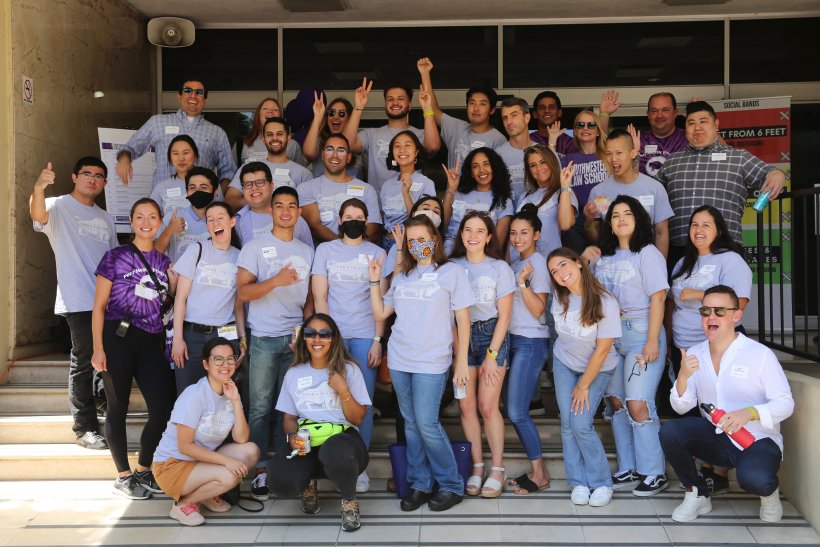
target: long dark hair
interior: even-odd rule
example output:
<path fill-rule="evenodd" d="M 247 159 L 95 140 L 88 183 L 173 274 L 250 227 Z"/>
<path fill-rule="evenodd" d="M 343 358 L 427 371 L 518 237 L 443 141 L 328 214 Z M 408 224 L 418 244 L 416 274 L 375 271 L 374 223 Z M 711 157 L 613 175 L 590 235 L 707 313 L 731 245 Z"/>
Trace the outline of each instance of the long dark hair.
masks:
<path fill-rule="evenodd" d="M 646 246 L 654 243 L 654 232 L 651 220 L 643 205 L 633 197 L 619 194 L 610 205 L 601 228 L 598 244 L 601 250 L 601 254 L 605 256 L 613 256 L 619 247 L 619 240 L 611 228 L 612 215 L 614 207 L 619 204 L 626 204 L 632 213 L 635 223 L 634 231 L 629 241 L 629 248 L 631 252 L 638 253 Z"/>
<path fill-rule="evenodd" d="M 695 215 L 701 212 L 706 212 L 712 216 L 717 232 L 716 236 L 710 247 L 711 254 L 720 254 L 731 251 L 736 253 L 745 258 L 743 248 L 736 242 L 732 238 L 722 214 L 718 209 L 710 205 L 702 205 L 694 210 L 690 217 L 688 225 L 690 229 Z M 691 277 L 699 256 L 697 249 L 691 241 L 691 237 L 687 237 L 684 249 L 684 256 L 682 260 L 681 267 L 671 278 L 673 280 L 679 277 Z"/>
<path fill-rule="evenodd" d="M 466 256 L 466 248 L 463 242 L 462 237 L 463 231 L 467 221 L 476 218 L 480 219 L 484 224 L 491 238 L 487 243 L 484 250 L 486 255 L 492 258 L 499 259 L 503 259 L 503 255 L 496 243 L 496 233 L 494 224 L 488 213 L 481 211 L 470 210 L 463 218 L 459 226 L 457 234 L 454 239 L 454 246 L 449 258 L 458 258 Z"/>
<path fill-rule="evenodd" d="M 330 328 L 332 332 L 331 345 L 328 356 L 327 367 L 331 374 L 334 373 L 339 374 L 341 377 L 346 378 L 346 363 L 350 362 L 358 365 L 357 361 L 352 357 L 345 347 L 339 328 L 333 318 L 326 314 L 322 313 L 315 313 L 304 320 L 302 327 L 296 339 L 295 344 L 294 360 L 290 367 L 305 363 L 311 363 L 311 355 L 307 348 L 306 342 L 304 338 L 304 329 L 315 319 L 325 322 Z"/>
<path fill-rule="evenodd" d="M 416 148 L 417 154 L 415 164 L 415 169 L 420 171 L 425 167 L 424 156 L 424 149 L 416 134 L 409 130 L 403 130 L 395 135 L 391 140 L 389 144 L 386 160 L 387 170 L 400 171 L 400 168 L 397 163 L 394 163 L 395 159 L 393 155 L 393 146 L 397 138 L 401 136 L 406 136 L 410 138 Z"/>
<path fill-rule="evenodd" d="M 581 280 L 583 292 L 579 321 L 582 326 L 591 326 L 597 323 L 604 317 L 603 310 L 603 298 L 610 294 L 602 284 L 597 280 L 588 267 L 584 266 L 579 255 L 574 251 L 565 247 L 561 247 L 550 252 L 547 258 L 547 265 L 553 257 L 565 258 L 580 264 Z M 569 289 L 557 283 L 551 271 L 550 278 L 554 296 L 563 308 L 563 315 L 567 315 L 569 303 Z"/>
<path fill-rule="evenodd" d="M 230 218 L 235 218 L 236 214 L 233 208 L 225 202 L 219 201 L 212 201 L 205 209 L 204 213 L 206 217 L 209 210 L 216 208 L 222 208 L 226 211 Z M 235 224 L 231 229 L 230 245 L 238 249 L 242 249 L 241 240 L 236 230 Z"/>
<path fill-rule="evenodd" d="M 473 179 L 471 171 L 471 164 L 476 155 L 480 153 L 485 154 L 489 160 L 493 176 L 491 185 L 491 189 L 493 198 L 491 203 L 490 210 L 502 207 L 506 201 L 512 199 L 512 195 L 511 182 L 509 172 L 502 158 L 493 150 L 487 147 L 483 147 L 472 150 L 465 158 L 461 170 L 458 192 L 465 194 L 475 190 L 477 186 L 477 182 Z"/>
<path fill-rule="evenodd" d="M 401 269 L 406 275 L 415 269 L 418 265 L 417 261 L 413 258 L 407 249 L 408 238 L 407 234 L 410 228 L 416 226 L 422 226 L 426 227 L 430 236 L 431 240 L 435 241 L 435 249 L 433 255 L 432 262 L 436 268 L 444 264 L 448 261 L 444 251 L 444 244 L 442 234 L 435 226 L 430 218 L 424 215 L 412 216 L 405 221 L 405 234 L 402 248 L 405 250 L 401 255 Z"/>

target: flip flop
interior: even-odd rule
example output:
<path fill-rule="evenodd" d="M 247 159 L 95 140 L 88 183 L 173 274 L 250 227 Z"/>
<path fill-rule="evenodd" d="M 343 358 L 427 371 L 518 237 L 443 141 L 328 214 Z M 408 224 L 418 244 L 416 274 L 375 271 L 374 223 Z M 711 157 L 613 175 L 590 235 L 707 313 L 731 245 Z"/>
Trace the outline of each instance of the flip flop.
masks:
<path fill-rule="evenodd" d="M 517 484 L 514 493 L 518 495 L 527 495 L 544 490 L 549 489 L 551 485 L 549 481 L 545 486 L 539 486 L 525 474 L 515 479 Z"/>

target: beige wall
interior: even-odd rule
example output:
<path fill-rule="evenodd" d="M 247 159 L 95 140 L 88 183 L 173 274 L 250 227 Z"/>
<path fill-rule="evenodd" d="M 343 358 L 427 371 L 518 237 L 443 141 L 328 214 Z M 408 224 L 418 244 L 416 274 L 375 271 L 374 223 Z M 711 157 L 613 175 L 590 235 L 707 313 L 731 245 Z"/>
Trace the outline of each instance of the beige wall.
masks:
<path fill-rule="evenodd" d="M 10 216 L 6 211 L 10 211 L 11 185 L 5 181 L 12 180 L 13 170 L 12 137 L 12 123 L 13 109 L 12 104 L 11 59 L 12 55 L 11 22 L 11 8 L 9 2 L 0 2 L 0 214 L 0 241 L 0 337 L 0 372 L 4 369 L 6 359 L 9 355 L 9 350 L 13 336 L 10 329 L 11 307 L 11 242 L 13 238 Z"/>
<path fill-rule="evenodd" d="M 4 77 L 10 73 L 13 117 L 11 160 L 11 176 L 3 177 L 3 194 L 9 196 L 11 224 L 11 235 L 5 267 L 12 267 L 8 293 L 11 297 L 8 329 L 2 324 L 0 331 L 10 333 L 10 354 L 16 357 L 21 355 L 19 348 L 49 341 L 49 330 L 56 322 L 53 312 L 56 278 L 52 253 L 46 238 L 32 230 L 27 203 L 32 184 L 48 161 L 53 162 L 58 181 L 50 195 L 65 193 L 70 190 L 70 175 L 75 161 L 85 155 L 98 155 L 97 127 L 138 127 L 151 114 L 155 79 L 152 63 L 154 49 L 145 38 L 145 19 L 120 0 L 92 0 L 64 2 L 49 0 L 10 0 L 11 70 L 4 69 Z M 21 91 L 23 74 L 34 79 L 34 105 L 23 104 Z M 104 98 L 93 99 L 94 90 L 104 91 Z M 7 2 L 0 2 L 6 11 Z"/>

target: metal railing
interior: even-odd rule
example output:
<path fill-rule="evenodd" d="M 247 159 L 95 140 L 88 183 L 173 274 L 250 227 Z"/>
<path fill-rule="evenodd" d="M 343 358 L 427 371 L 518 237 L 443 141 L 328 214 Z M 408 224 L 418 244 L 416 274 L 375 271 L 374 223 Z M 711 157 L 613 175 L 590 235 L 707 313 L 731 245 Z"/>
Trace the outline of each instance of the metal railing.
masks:
<path fill-rule="evenodd" d="M 757 213 L 757 243 L 755 247 L 747 247 L 751 266 L 756 275 L 757 291 L 758 340 L 770 348 L 802 358 L 820 363 L 820 352 L 818 348 L 818 317 L 820 310 L 820 189 L 819 185 L 813 188 L 785 192 L 762 213 Z"/>

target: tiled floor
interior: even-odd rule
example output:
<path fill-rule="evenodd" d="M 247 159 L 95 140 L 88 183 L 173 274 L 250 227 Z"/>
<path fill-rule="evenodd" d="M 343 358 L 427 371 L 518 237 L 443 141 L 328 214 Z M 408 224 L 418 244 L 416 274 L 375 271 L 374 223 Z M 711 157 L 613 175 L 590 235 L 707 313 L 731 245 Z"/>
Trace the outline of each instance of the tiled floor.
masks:
<path fill-rule="evenodd" d="M 109 481 L 44 482 L 0 482 L 0 545 L 221 545 L 310 546 L 355 545 L 388 546 L 451 546 L 455 545 L 506 546 L 642 545 L 647 546 L 687 545 L 820 545 L 820 536 L 788 501 L 784 501 L 784 519 L 778 524 L 765 524 L 757 519 L 758 499 L 736 491 L 714 499 L 712 512 L 687 525 L 673 522 L 668 516 L 683 496 L 676 483 L 665 493 L 650 499 L 635 497 L 628 493 L 616 493 L 613 503 L 603 508 L 577 507 L 570 503 L 566 482 L 556 480 L 550 490 L 526 497 L 505 493 L 500 499 L 469 499 L 449 511 L 437 514 L 424 508 L 414 513 L 401 512 L 396 496 L 385 491 L 383 480 L 372 480 L 372 491 L 360 497 L 364 525 L 357 533 L 340 532 L 337 493 L 321 492 L 323 507 L 319 516 L 302 515 L 297 500 L 275 500 L 267 502 L 262 513 L 248 513 L 236 508 L 223 515 L 206 515 L 207 525 L 195 528 L 184 528 L 166 516 L 171 502 L 165 495 L 149 501 L 129 501 L 111 494 Z"/>

